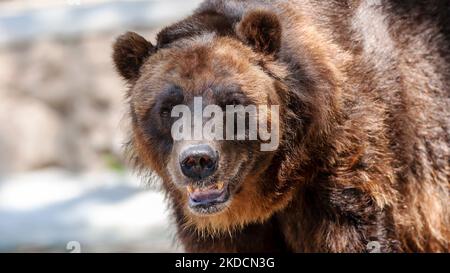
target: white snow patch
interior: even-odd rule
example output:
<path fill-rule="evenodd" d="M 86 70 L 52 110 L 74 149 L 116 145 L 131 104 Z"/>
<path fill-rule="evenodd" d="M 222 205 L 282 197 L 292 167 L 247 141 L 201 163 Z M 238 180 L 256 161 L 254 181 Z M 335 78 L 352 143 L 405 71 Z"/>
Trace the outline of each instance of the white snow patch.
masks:
<path fill-rule="evenodd" d="M 70 241 L 79 241 L 83 251 L 141 251 L 152 252 L 181 251 L 175 245 L 173 240 L 174 230 L 168 216 L 168 210 L 162 193 L 149 189 L 144 189 L 139 180 L 128 174 L 109 173 L 76 175 L 60 170 L 49 170 L 0 178 L 0 251 L 31 251 L 35 250 L 54 251 L 66 251 L 66 244 Z"/>

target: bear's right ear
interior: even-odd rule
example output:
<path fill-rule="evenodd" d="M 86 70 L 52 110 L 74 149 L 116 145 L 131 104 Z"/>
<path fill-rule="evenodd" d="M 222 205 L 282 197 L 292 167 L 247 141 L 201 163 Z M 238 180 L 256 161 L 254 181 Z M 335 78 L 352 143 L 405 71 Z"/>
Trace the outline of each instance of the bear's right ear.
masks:
<path fill-rule="evenodd" d="M 269 54 L 275 54 L 279 49 L 281 45 L 281 35 L 282 29 L 281 24 L 276 14 L 272 12 L 263 10 L 254 10 L 244 15 L 243 19 L 237 24 L 236 29 L 237 34 L 240 39 L 254 48 L 258 52 Z"/>
<path fill-rule="evenodd" d="M 124 78 L 129 82 L 134 82 L 139 76 L 139 71 L 145 60 L 152 54 L 156 52 L 156 48 L 148 41 L 144 38 L 136 33 L 132 32 L 128 32 L 118 37 L 113 47 L 113 59 L 117 70 L 123 78 Z"/>

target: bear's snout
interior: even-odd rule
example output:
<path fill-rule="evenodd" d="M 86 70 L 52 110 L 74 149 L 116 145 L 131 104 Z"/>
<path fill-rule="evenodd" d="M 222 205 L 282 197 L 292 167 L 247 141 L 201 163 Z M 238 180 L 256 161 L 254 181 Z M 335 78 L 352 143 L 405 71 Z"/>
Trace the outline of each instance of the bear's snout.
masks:
<path fill-rule="evenodd" d="M 210 146 L 206 144 L 201 144 L 199 145 L 194 145 L 190 146 L 183 151 L 180 156 L 179 161 L 181 170 L 184 175 L 189 178 L 195 180 L 201 180 L 210 176 L 216 171 L 218 163 L 219 156 L 217 151 L 216 151 Z"/>

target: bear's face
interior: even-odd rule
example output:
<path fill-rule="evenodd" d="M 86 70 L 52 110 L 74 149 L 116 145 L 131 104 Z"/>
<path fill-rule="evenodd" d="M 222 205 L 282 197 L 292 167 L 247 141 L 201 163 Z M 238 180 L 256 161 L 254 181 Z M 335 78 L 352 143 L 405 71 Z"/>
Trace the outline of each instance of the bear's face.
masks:
<path fill-rule="evenodd" d="M 237 136 L 237 117 L 233 115 L 231 134 L 228 134 L 227 106 L 254 106 L 258 117 L 263 112 L 267 120 L 268 133 L 275 128 L 277 141 L 283 137 L 282 119 L 283 99 L 280 94 L 283 87 L 277 79 L 284 77 L 286 69 L 274 61 L 274 55 L 279 45 L 280 25 L 271 13 L 263 12 L 254 12 L 243 19 L 236 27 L 236 35 L 231 37 L 209 33 L 205 33 L 172 41 L 167 45 L 157 48 L 136 33 L 126 33 L 118 39 L 114 47 L 114 60 L 119 72 L 130 84 L 129 99 L 132 122 L 132 148 L 141 166 L 154 170 L 163 179 L 166 189 L 176 196 L 177 204 L 198 226 L 208 225 L 234 226 L 266 216 L 260 210 L 269 211 L 276 209 L 276 205 L 270 208 L 271 195 L 266 195 L 268 186 L 260 182 L 277 151 L 278 144 L 273 149 L 262 151 L 261 146 L 267 139 L 248 139 L 251 113 L 245 119 L 246 139 L 240 140 Z M 194 137 L 198 130 L 205 135 L 206 125 L 216 114 L 209 115 L 204 113 L 209 105 L 211 109 L 224 113 L 215 121 L 223 120 L 222 125 L 215 124 L 214 130 L 223 125 L 222 131 L 217 138 Z M 190 126 L 192 138 L 175 137 L 181 115 L 174 116 L 174 109 L 181 106 L 182 110 L 188 111 L 189 124 L 183 123 L 183 131 Z M 195 127 L 195 112 L 201 110 L 200 127 Z M 271 106 L 280 106 L 281 115 L 274 117 Z M 263 202 L 270 206 L 262 208 L 253 206 Z M 264 27 L 265 36 L 259 32 Z"/>

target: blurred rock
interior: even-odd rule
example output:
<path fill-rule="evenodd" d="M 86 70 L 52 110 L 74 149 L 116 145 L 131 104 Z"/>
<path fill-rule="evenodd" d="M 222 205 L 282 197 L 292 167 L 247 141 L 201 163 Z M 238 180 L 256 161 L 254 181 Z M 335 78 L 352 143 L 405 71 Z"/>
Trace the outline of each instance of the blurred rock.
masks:
<path fill-rule="evenodd" d="M 9 68 L 0 72 L 0 96 L 1 100 L 0 115 L 0 152 L 0 172 L 5 173 L 38 169 L 42 167 L 55 166 L 75 171 L 102 170 L 109 168 L 109 162 L 105 161 L 105 157 L 112 158 L 123 165 L 122 145 L 126 140 L 126 125 L 122 121 L 126 111 L 126 105 L 124 97 L 126 86 L 116 73 L 111 60 L 111 45 L 119 33 L 104 33 L 87 35 L 74 38 L 45 38 L 29 43 L 24 43 L 0 48 L 0 59 L 2 66 Z M 154 31 L 139 31 L 150 39 L 155 36 Z"/>
<path fill-rule="evenodd" d="M 32 169 L 40 168 L 52 165 L 58 165 L 62 162 L 64 154 L 64 148 L 61 142 L 64 128 L 62 122 L 57 113 L 38 100 L 27 98 L 4 98 L 0 97 L 0 172 L 15 171 L 22 171 Z"/>

